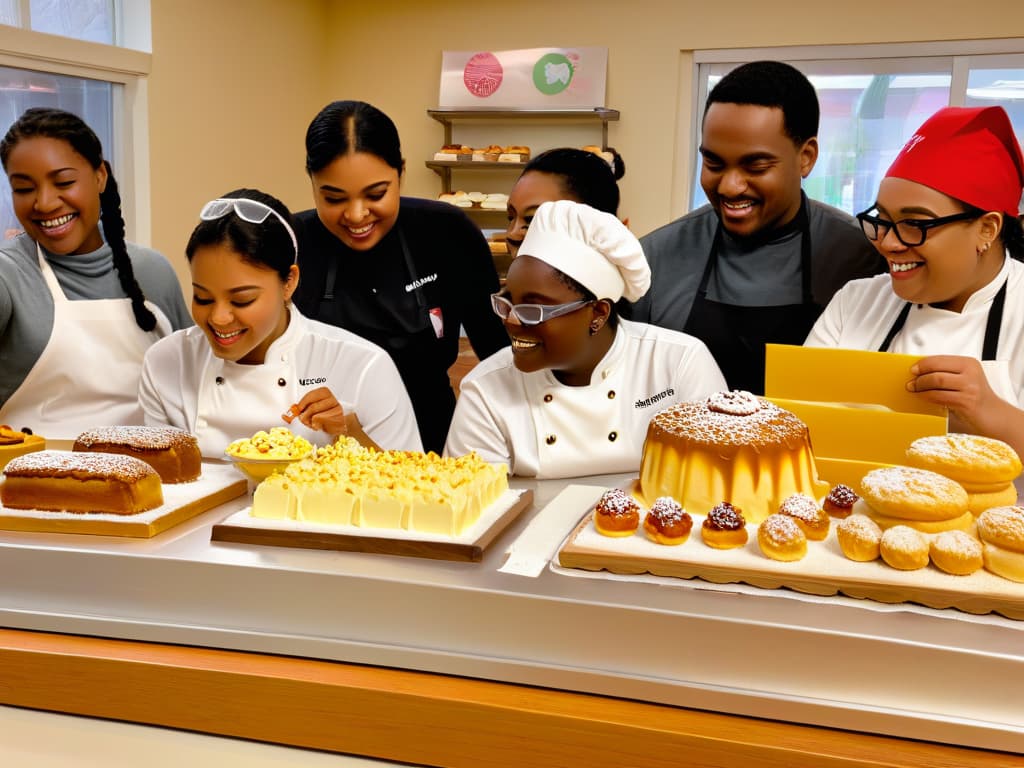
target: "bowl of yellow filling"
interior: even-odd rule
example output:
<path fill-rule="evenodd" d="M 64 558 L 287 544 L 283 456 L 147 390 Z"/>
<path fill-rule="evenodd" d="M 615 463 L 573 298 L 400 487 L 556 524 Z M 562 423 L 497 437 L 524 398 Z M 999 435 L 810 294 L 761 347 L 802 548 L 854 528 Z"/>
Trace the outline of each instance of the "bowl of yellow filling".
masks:
<path fill-rule="evenodd" d="M 313 446 L 308 440 L 291 432 L 287 427 L 275 427 L 267 431 L 260 430 L 251 437 L 237 440 L 231 443 L 225 451 L 227 459 L 232 462 L 239 471 L 257 484 L 276 472 L 282 472 L 290 464 L 308 457 L 313 452 Z"/>

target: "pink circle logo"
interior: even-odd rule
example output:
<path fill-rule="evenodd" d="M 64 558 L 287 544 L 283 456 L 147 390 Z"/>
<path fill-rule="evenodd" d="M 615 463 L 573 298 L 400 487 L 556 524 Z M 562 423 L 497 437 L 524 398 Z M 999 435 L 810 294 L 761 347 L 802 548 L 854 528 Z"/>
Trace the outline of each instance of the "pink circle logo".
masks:
<path fill-rule="evenodd" d="M 475 96 L 482 98 L 490 97 L 500 86 L 503 78 L 503 69 L 497 57 L 488 52 L 474 54 L 467 63 L 464 69 L 464 83 L 468 91 Z"/>

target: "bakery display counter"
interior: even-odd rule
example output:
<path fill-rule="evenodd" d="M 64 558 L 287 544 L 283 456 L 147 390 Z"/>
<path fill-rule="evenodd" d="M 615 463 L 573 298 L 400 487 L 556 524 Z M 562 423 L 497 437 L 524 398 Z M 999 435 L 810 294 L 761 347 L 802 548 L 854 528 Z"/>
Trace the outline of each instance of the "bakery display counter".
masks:
<path fill-rule="evenodd" d="M 619 576 L 558 568 L 550 564 L 559 546 L 603 490 L 629 478 L 603 477 L 572 481 L 512 482 L 534 490 L 535 502 L 474 563 L 211 542 L 211 528 L 249 503 L 238 498 L 149 539 L 14 532 L 0 532 L 0 625 L 7 627 L 0 649 L 4 675 L 26 659 L 45 672 L 59 666 L 62 686 L 26 679 L 3 690 L 3 703 L 57 710 L 72 695 L 105 699 L 96 715 L 137 719 L 111 711 L 113 703 L 96 692 L 113 683 L 102 674 L 122 663 L 155 686 L 162 669 L 180 692 L 209 673 L 213 692 L 225 678 L 253 686 L 239 701 L 274 701 L 274 690 L 314 694 L 307 718 L 351 706 L 352 675 L 379 692 L 377 727 L 391 705 L 402 723 L 418 720 L 423 729 L 462 710 L 483 725 L 492 717 L 513 717 L 471 738 L 507 738 L 509 723 L 528 723 L 538 739 L 556 744 L 577 726 L 600 746 L 600 733 L 614 732 L 623 744 L 651 730 L 649 716 L 667 723 L 647 736 L 656 748 L 693 744 L 699 721 L 710 723 L 723 759 L 693 764 L 731 766 L 755 755 L 766 764 L 888 765 L 895 738 L 1024 753 L 1024 717 L 1016 682 L 1024 678 L 1024 621 L 922 607 L 651 576 Z M 772 747 L 768 733 L 836 747 L 834 760 L 789 761 Z M 951 747 L 910 764 L 965 764 L 996 765 L 1003 757 Z M 878 747 L 878 762 L 855 762 L 840 745 L 858 732 Z M 431 764 L 516 764 L 461 761 L 432 752 L 374 753 L 362 753 Z M 204 731 L 194 718 L 156 718 L 145 720 Z M 262 664 L 279 669 L 289 684 L 259 673 Z M 364 747 L 334 743 L 319 747 L 355 752 Z M 601 729 L 594 708 L 614 713 Z M 264 738 L 286 740 L 269 726 Z"/>

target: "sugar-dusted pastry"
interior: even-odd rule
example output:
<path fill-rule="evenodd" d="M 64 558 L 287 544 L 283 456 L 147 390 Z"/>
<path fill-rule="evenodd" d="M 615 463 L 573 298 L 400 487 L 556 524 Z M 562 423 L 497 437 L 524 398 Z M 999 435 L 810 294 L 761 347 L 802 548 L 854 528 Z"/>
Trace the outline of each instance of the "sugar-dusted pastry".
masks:
<path fill-rule="evenodd" d="M 998 490 L 1014 480 L 1022 471 L 1021 460 L 1009 445 L 997 439 L 976 435 L 956 433 L 918 438 L 907 448 L 907 462 L 912 466 L 936 472 L 956 481 L 965 487 L 968 492 L 989 492 Z"/>
<path fill-rule="evenodd" d="M 607 491 L 602 495 L 594 509 L 594 518 L 595 526 L 598 532 L 606 536 L 621 537 L 632 535 L 637 529 L 640 522 L 640 507 L 634 499 L 622 490 L 615 488 Z"/>
<path fill-rule="evenodd" d="M 859 497 L 850 487 L 844 484 L 837 484 L 830 491 L 826 497 L 823 504 L 823 508 L 830 516 L 838 518 L 846 518 L 851 514 L 854 504 L 858 501 Z"/>
<path fill-rule="evenodd" d="M 17 509 L 33 509 L 82 513 L 108 513 L 120 515 L 130 515 L 156 508 L 164 504 L 160 477 L 149 464 L 130 456 L 104 453 L 85 453 L 45 450 L 13 458 L 4 469 L 5 480 L 0 486 L 0 501 L 6 507 Z"/>
<path fill-rule="evenodd" d="M 838 523 L 836 529 L 837 540 L 844 555 L 851 560 L 861 562 L 869 562 L 878 559 L 880 555 L 880 543 L 882 535 L 882 530 L 878 524 L 870 518 L 864 515 L 857 514 L 846 518 Z"/>
<path fill-rule="evenodd" d="M 649 424 L 641 462 L 638 498 L 648 504 L 663 494 L 678 499 L 684 508 L 691 510 L 709 509 L 723 499 L 741 508 L 748 522 L 757 523 L 776 511 L 783 500 L 794 493 L 803 493 L 818 498 L 827 492 L 828 484 L 819 480 L 811 451 L 807 426 L 793 414 L 748 392 L 717 392 L 705 399 L 676 404 L 656 414 Z"/>
<path fill-rule="evenodd" d="M 731 549 L 743 546 L 748 542 L 748 533 L 746 527 L 746 521 L 740 509 L 727 502 L 723 501 L 713 507 L 703 521 L 701 528 L 701 533 L 704 543 L 713 548 L 720 549 Z"/>
<path fill-rule="evenodd" d="M 90 429 L 79 434 L 73 445 L 73 451 L 123 454 L 143 460 L 157 471 L 163 483 L 173 484 L 196 480 L 201 475 L 201 456 L 197 440 L 194 436 L 184 430 L 167 426 L 107 426 Z"/>
<path fill-rule="evenodd" d="M 807 540 L 805 535 L 792 517 L 777 513 L 769 516 L 758 526 L 757 535 L 758 544 L 762 552 L 771 559 L 779 561 L 796 561 L 801 559 L 807 554 Z"/>
<path fill-rule="evenodd" d="M 693 523 L 692 518 L 672 497 L 660 497 L 653 504 L 645 517 L 643 527 L 648 537 L 657 543 L 668 545 L 678 545 L 684 543 L 689 536 Z"/>
<path fill-rule="evenodd" d="M 1024 508 L 1017 506 L 1005 506 L 990 509 L 982 512 L 977 521 L 977 532 L 983 543 L 983 559 L 986 570 L 1013 581 L 1024 582 Z"/>
<path fill-rule="evenodd" d="M 793 494 L 785 499 L 779 507 L 779 513 L 792 517 L 808 539 L 815 541 L 822 541 L 827 537 L 830 527 L 830 519 L 828 515 L 813 498 L 804 494 Z"/>
<path fill-rule="evenodd" d="M 930 557 L 933 564 L 941 570 L 954 575 L 968 575 L 980 569 L 983 565 L 983 550 L 981 542 L 963 531 L 956 530 L 941 533 L 932 538 L 930 545 Z"/>
<path fill-rule="evenodd" d="M 883 560 L 890 566 L 899 570 L 916 570 L 927 566 L 929 559 L 929 541 L 920 531 L 904 525 L 899 525 L 888 529 L 883 532 L 880 542 L 880 553 Z"/>

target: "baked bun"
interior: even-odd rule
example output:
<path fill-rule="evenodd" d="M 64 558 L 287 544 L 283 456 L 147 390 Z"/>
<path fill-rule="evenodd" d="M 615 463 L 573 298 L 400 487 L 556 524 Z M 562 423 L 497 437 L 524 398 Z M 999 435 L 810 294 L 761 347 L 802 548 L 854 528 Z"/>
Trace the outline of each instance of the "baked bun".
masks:
<path fill-rule="evenodd" d="M 672 545 L 679 545 L 686 541 L 692 528 L 692 518 L 672 497 L 659 497 L 651 507 L 646 515 L 643 526 L 649 538 L 659 544 Z"/>
<path fill-rule="evenodd" d="M 985 492 L 974 492 L 968 491 L 968 510 L 976 517 L 989 508 L 1012 505 L 1017 501 L 1017 490 L 1013 483 L 1010 483 L 1000 490 Z"/>
<path fill-rule="evenodd" d="M 936 472 L 905 466 L 895 466 L 871 470 L 861 480 L 862 497 L 873 510 L 884 516 L 923 521 L 941 521 L 958 517 L 967 511 L 967 493 L 958 483 Z"/>
<path fill-rule="evenodd" d="M 852 512 L 853 506 L 859 497 L 849 486 L 842 484 L 837 484 L 830 491 L 824 501 L 823 506 L 824 511 L 833 517 L 842 518 L 848 517 Z"/>
<path fill-rule="evenodd" d="M 944 435 L 922 437 L 914 441 L 907 450 L 907 462 L 911 466 L 936 472 L 960 483 L 970 492 L 975 488 L 980 492 L 993 491 L 1012 482 L 1022 471 L 1021 460 L 1009 445 L 997 439 L 975 435 L 952 433 Z"/>
<path fill-rule="evenodd" d="M 822 541 L 827 537 L 830 526 L 830 518 L 812 497 L 802 494 L 793 494 L 785 499 L 780 506 L 779 513 L 792 517 L 809 540 Z"/>
<path fill-rule="evenodd" d="M 851 560 L 861 562 L 868 562 L 876 560 L 880 555 L 880 543 L 882 535 L 882 530 L 878 524 L 870 518 L 864 515 L 857 514 L 846 518 L 837 524 L 836 531 L 837 540 L 844 555 Z"/>
<path fill-rule="evenodd" d="M 727 502 L 722 502 L 710 510 L 703 522 L 701 528 L 701 533 L 704 543 L 713 548 L 720 549 L 730 549 L 744 546 L 748 540 L 748 533 L 746 527 L 746 522 L 740 509 Z"/>
<path fill-rule="evenodd" d="M 937 535 L 930 541 L 930 557 L 933 564 L 941 570 L 954 575 L 968 575 L 980 569 L 983 565 L 983 557 L 982 544 L 975 538 L 962 531 L 949 531 Z"/>
<path fill-rule="evenodd" d="M 890 566 L 899 570 L 916 570 L 926 567 L 929 561 L 929 541 L 921 532 L 907 526 L 899 525 L 888 529 L 883 532 L 880 541 L 880 553 L 883 560 Z"/>
<path fill-rule="evenodd" d="M 969 510 L 956 517 L 945 520 L 935 521 L 925 521 L 882 515 L 872 509 L 862 498 L 861 500 L 854 505 L 854 512 L 866 515 L 875 521 L 883 530 L 900 525 L 905 525 L 926 534 L 935 534 L 951 530 L 962 530 L 966 532 L 972 531 L 975 524 L 975 517 Z"/>
<path fill-rule="evenodd" d="M 807 554 L 807 538 L 803 532 L 792 517 L 777 513 L 769 516 L 758 526 L 757 535 L 758 544 L 762 552 L 771 559 L 779 561 L 796 561 L 801 559 Z"/>
<path fill-rule="evenodd" d="M 636 501 L 621 489 L 611 489 L 603 494 L 595 507 L 594 514 L 594 520 L 597 531 L 603 535 L 614 537 L 623 537 L 632 535 L 638 528 L 640 520 L 640 508 Z"/>
<path fill-rule="evenodd" d="M 1018 506 L 1003 506 L 989 509 L 982 512 L 977 521 L 977 533 L 982 540 L 1016 552 L 1024 553 L 1024 507 Z"/>
<path fill-rule="evenodd" d="M 78 435 L 73 446 L 73 452 L 94 452 L 127 455 L 144 461 L 156 470 L 163 483 L 174 484 L 196 480 L 201 474 L 201 456 L 197 439 L 186 431 L 172 427 L 142 426 L 109 426 L 93 428 Z"/>

